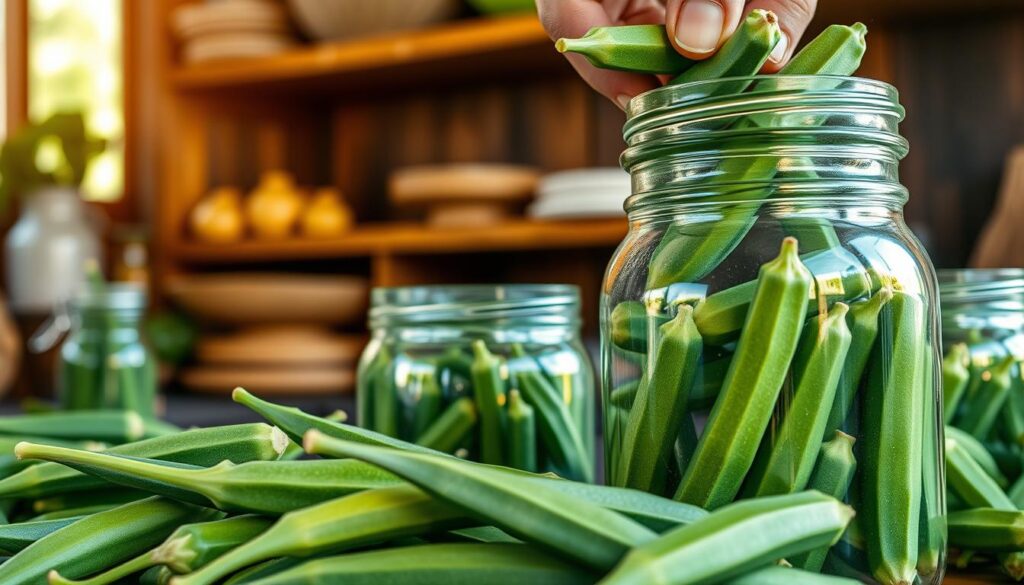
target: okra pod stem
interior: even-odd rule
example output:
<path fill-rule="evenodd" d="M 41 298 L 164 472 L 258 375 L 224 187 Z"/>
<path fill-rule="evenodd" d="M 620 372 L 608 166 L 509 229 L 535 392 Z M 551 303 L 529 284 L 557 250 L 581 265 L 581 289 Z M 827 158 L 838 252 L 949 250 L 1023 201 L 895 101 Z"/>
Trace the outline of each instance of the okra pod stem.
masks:
<path fill-rule="evenodd" d="M 778 257 L 762 266 L 752 304 L 719 398 L 713 408 L 694 455 L 676 491 L 675 499 L 710 509 L 714 509 L 734 500 L 755 457 L 759 444 L 773 413 L 775 403 L 786 377 L 789 364 L 796 350 L 806 311 L 806 300 L 811 284 L 811 275 L 799 260 L 796 239 L 785 238 Z"/>
<path fill-rule="evenodd" d="M 261 423 L 254 423 L 190 430 L 171 436 L 155 438 L 110 448 L 104 452 L 113 455 L 159 459 L 163 461 L 202 466 L 209 466 L 227 460 L 239 463 L 254 460 L 277 459 L 288 445 L 287 437 L 277 428 Z M 40 463 L 0 481 L 0 498 L 42 498 L 86 490 L 106 488 L 108 483 L 56 463 Z"/>
<path fill-rule="evenodd" d="M 349 493 L 399 483 L 396 477 L 373 466 L 356 461 L 317 460 L 313 461 L 256 461 L 240 464 L 225 461 L 209 468 L 171 464 L 164 462 L 22 443 L 15 449 L 19 456 L 58 462 L 113 483 L 135 488 L 198 505 L 215 507 L 228 512 L 245 512 L 263 514 L 281 514 Z"/>
<path fill-rule="evenodd" d="M 661 326 L 653 367 L 641 383 L 627 421 L 618 464 L 617 480 L 623 486 L 659 494 L 666 491 L 666 473 L 673 447 L 687 413 L 687 400 L 699 368 L 703 349 L 702 339 L 694 323 L 692 307 L 684 305 L 679 307 L 677 316 L 671 321 Z"/>
<path fill-rule="evenodd" d="M 600 68 L 641 73 L 662 74 L 677 74 L 692 66 L 695 62 L 681 55 L 670 43 L 664 25 L 631 25 L 627 26 L 595 27 L 591 29 L 582 37 L 577 39 L 561 38 L 556 41 L 555 47 L 561 53 L 574 53 L 582 55 L 593 65 Z"/>

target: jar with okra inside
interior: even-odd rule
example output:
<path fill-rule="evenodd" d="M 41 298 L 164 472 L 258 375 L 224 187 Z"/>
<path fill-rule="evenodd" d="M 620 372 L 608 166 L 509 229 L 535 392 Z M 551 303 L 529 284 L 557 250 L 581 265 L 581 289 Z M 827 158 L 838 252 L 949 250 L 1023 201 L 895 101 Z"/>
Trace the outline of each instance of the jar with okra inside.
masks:
<path fill-rule="evenodd" d="M 565 478 L 588 481 L 593 479 L 595 423 L 595 383 L 592 365 L 580 338 L 579 294 L 576 287 L 564 285 L 466 285 L 381 288 L 372 290 L 369 320 L 372 338 L 362 356 L 358 371 L 358 419 L 361 426 L 398 438 L 484 463 L 506 465 L 530 471 L 553 472 Z"/>
<path fill-rule="evenodd" d="M 941 582 L 946 546 L 939 375 L 940 343 L 935 273 L 926 254 L 901 215 L 909 194 L 899 181 L 898 164 L 909 149 L 897 128 L 904 115 L 896 89 L 884 83 L 846 76 L 776 76 L 725 79 L 668 86 L 635 97 L 628 107 L 622 163 L 632 176 L 633 194 L 625 203 L 631 228 L 610 263 L 602 291 L 602 379 L 606 482 L 662 495 L 714 510 L 738 500 L 816 489 L 848 502 L 857 512 L 852 528 L 833 546 L 788 559 L 794 566 L 886 585 Z"/>
<path fill-rule="evenodd" d="M 978 439 L 999 464 L 1002 481 L 1009 487 L 1022 477 L 1021 463 L 1024 459 L 1024 333 L 1024 269 L 958 269 L 938 271 L 941 304 L 944 358 L 942 363 L 944 415 L 946 423 Z M 1024 490 L 1022 479 L 1018 490 Z"/>
<path fill-rule="evenodd" d="M 95 287 L 87 287 L 68 304 L 72 330 L 61 346 L 58 379 L 59 396 L 61 407 L 69 410 L 86 409 L 120 409 L 134 411 L 146 417 L 155 417 L 155 401 L 157 389 L 157 372 L 156 359 L 141 333 L 141 321 L 147 305 L 145 290 L 134 284 L 116 283 Z"/>

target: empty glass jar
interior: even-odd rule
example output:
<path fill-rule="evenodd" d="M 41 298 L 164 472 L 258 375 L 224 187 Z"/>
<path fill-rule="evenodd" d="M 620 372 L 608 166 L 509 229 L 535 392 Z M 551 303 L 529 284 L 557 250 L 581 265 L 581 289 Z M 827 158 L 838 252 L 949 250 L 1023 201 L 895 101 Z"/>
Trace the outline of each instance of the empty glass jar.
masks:
<path fill-rule="evenodd" d="M 739 499 L 816 489 L 842 499 L 857 511 L 852 524 L 838 544 L 788 561 L 808 570 L 852 576 L 871 583 L 940 583 L 944 567 L 945 543 L 942 426 L 938 415 L 940 339 L 935 273 L 924 250 L 903 221 L 902 209 L 909 195 L 898 178 L 898 164 L 909 148 L 897 130 L 904 113 L 893 86 L 858 78 L 774 76 L 717 80 L 659 88 L 635 98 L 629 106 L 622 163 L 632 176 L 633 194 L 626 202 L 630 231 L 609 264 L 602 297 L 602 377 L 607 478 L 610 484 L 649 491 L 714 510 Z"/>

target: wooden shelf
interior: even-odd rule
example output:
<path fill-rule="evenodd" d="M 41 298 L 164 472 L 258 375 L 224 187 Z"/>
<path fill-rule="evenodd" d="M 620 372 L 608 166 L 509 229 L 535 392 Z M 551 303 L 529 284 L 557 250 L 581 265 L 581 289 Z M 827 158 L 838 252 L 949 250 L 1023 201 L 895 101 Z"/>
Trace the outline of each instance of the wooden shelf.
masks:
<path fill-rule="evenodd" d="M 297 260 L 309 260 L 380 255 L 410 255 L 455 254 L 495 251 L 547 250 L 574 248 L 611 247 L 621 241 L 627 230 L 626 219 L 607 219 L 572 221 L 545 221 L 524 219 L 499 225 L 477 228 L 455 229 L 443 228 L 433 229 L 417 224 L 379 224 L 362 226 L 338 240 L 308 240 L 296 239 L 277 242 L 251 241 L 228 245 L 214 245 L 186 242 L 180 243 L 171 252 L 179 261 L 192 264 L 231 264 Z"/>
<path fill-rule="evenodd" d="M 503 76 L 516 72 L 534 72 L 538 68 L 566 68 L 563 58 L 557 54 L 535 15 L 498 18 L 480 18 L 457 21 L 422 30 L 400 32 L 343 42 L 317 44 L 271 57 L 233 60 L 178 67 L 171 74 L 171 83 L 179 90 L 220 90 L 254 88 L 292 92 L 308 87 L 342 89 L 357 87 L 362 90 L 392 86 L 405 86 L 461 77 L 477 79 L 489 72 Z"/>

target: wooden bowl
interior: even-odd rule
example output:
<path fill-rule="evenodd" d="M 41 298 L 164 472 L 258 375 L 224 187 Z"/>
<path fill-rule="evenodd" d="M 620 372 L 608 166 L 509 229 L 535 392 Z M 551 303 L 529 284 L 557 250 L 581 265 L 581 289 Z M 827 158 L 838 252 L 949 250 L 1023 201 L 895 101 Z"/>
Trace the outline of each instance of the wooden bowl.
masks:
<path fill-rule="evenodd" d="M 452 164 L 408 167 L 394 172 L 389 181 L 389 197 L 394 206 L 426 210 L 427 224 L 442 227 L 480 226 L 498 223 L 516 215 L 525 202 L 533 197 L 539 178 L 539 172 L 533 167 L 498 164 Z"/>
<path fill-rule="evenodd" d="M 199 366 L 185 369 L 181 372 L 180 381 L 185 388 L 191 391 L 200 393 L 229 395 L 234 388 L 240 386 L 262 395 L 330 395 L 348 393 L 354 389 L 355 375 L 354 367 L 342 366 L 338 367 L 294 368 L 257 368 L 249 366 Z"/>
<path fill-rule="evenodd" d="M 256 327 L 225 335 L 204 335 L 198 342 L 196 348 L 196 358 L 204 366 L 238 366 L 242 365 L 284 367 L 352 366 L 357 362 L 365 344 L 365 337 L 355 335 L 341 335 L 316 326 L 285 326 Z"/>
<path fill-rule="evenodd" d="M 288 4 L 299 27 L 311 38 L 322 41 L 338 40 L 376 33 L 414 28 L 446 20 L 456 15 L 460 7 L 460 0 L 288 0 Z"/>
<path fill-rule="evenodd" d="M 197 319 L 212 323 L 228 325 L 293 324 L 348 325 L 361 322 L 365 318 L 368 296 L 368 285 L 365 279 L 353 276 L 331 276 L 261 273 L 225 273 L 182 277 L 169 281 L 166 290 L 175 303 Z"/>

